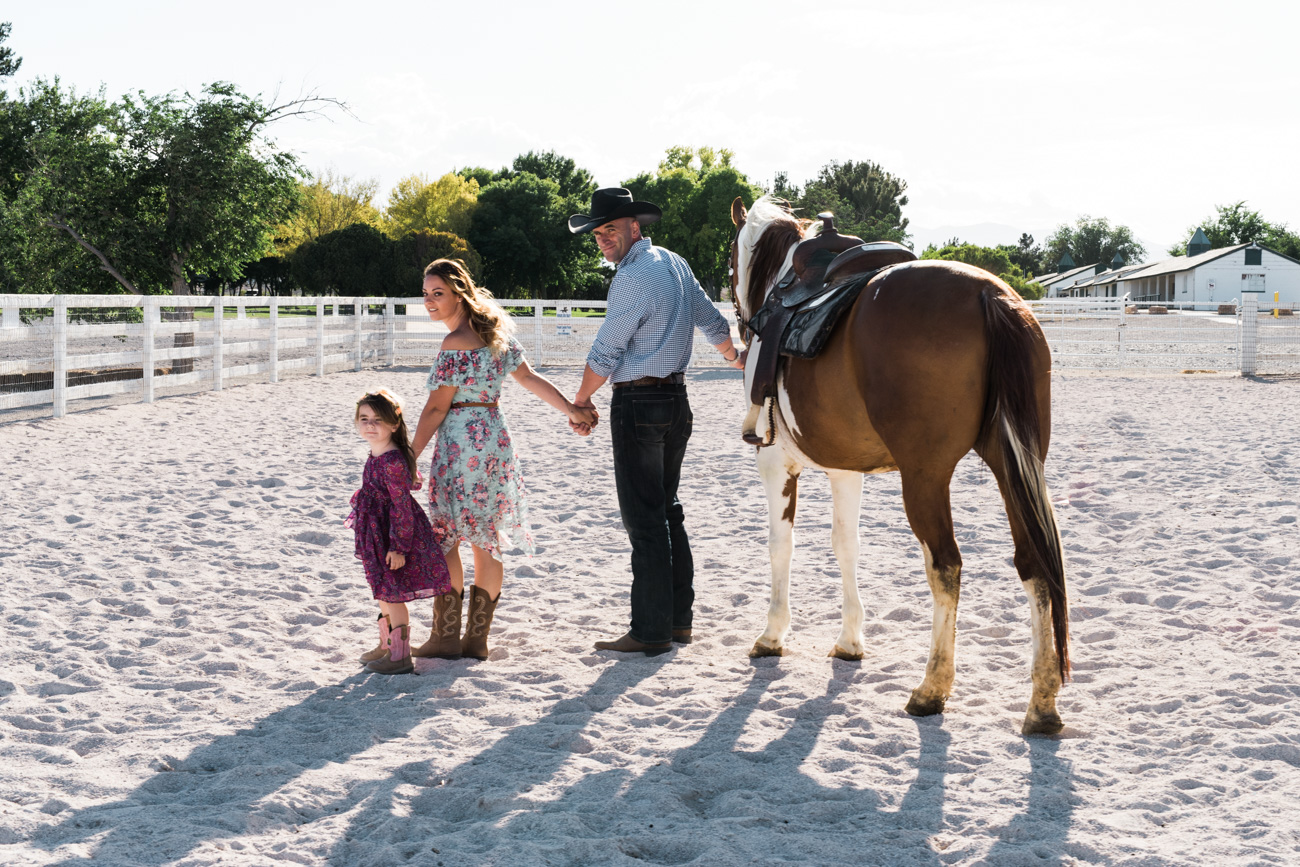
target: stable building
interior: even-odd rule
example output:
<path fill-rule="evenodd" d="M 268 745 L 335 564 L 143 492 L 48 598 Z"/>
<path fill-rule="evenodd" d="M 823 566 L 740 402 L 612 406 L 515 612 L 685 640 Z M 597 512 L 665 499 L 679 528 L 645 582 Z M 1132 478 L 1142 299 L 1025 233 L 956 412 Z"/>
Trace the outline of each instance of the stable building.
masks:
<path fill-rule="evenodd" d="M 1092 279 L 1099 271 L 1104 269 L 1094 265 L 1076 266 L 1067 251 L 1060 259 L 1057 272 L 1044 274 L 1034 278 L 1029 282 L 1036 282 L 1043 287 L 1043 298 L 1067 296 L 1071 294 L 1070 289 L 1077 283 Z"/>
<path fill-rule="evenodd" d="M 1275 292 L 1279 306 L 1294 307 L 1300 305 L 1300 261 L 1254 243 L 1210 250 L 1204 234 L 1199 230 L 1188 247 L 1188 255 L 1158 262 L 1124 275 L 1118 282 L 1119 295 L 1128 294 L 1131 301 L 1142 303 L 1193 303 L 1210 304 L 1240 301 L 1243 292 L 1260 292 L 1260 308 L 1272 308 Z"/>
<path fill-rule="evenodd" d="M 1117 255 L 1108 266 L 1103 264 L 1075 267 L 1067 252 L 1063 257 L 1058 273 L 1038 276 L 1033 281 L 1044 287 L 1044 297 L 1129 297 L 1130 302 L 1152 304 L 1214 304 L 1240 301 L 1243 292 L 1258 292 L 1262 310 L 1272 308 L 1275 299 L 1280 307 L 1300 308 L 1300 261 L 1255 243 L 1212 249 L 1204 232 L 1198 229 L 1187 246 L 1187 255 L 1139 265 L 1128 265 Z"/>

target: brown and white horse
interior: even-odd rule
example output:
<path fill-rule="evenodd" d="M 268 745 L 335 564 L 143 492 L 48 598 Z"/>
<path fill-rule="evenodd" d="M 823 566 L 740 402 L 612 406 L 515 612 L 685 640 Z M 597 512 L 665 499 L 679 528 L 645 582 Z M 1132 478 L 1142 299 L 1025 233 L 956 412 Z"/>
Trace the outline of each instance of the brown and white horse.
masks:
<path fill-rule="evenodd" d="M 831 656 L 861 660 L 863 612 L 856 581 L 863 474 L 898 470 L 901 477 L 905 514 L 921 546 L 934 603 L 931 650 L 923 681 L 912 693 L 905 710 L 916 716 L 942 712 L 954 680 L 954 640 L 962 563 L 953 528 L 948 488 L 956 465 L 972 449 L 987 463 L 999 485 L 1015 546 L 1014 564 L 1030 601 L 1032 620 L 1032 695 L 1022 729 L 1025 734 L 1061 731 L 1055 698 L 1068 671 L 1068 610 L 1061 543 L 1043 472 L 1050 434 L 1050 351 L 1030 309 L 1010 287 L 989 273 L 960 263 L 929 260 L 895 265 L 871 279 L 815 359 L 785 358 L 772 406 L 751 406 L 744 429 L 774 443 L 758 450 L 758 463 L 769 504 L 772 585 L 767 627 L 755 643 L 751 656 L 782 655 L 790 617 L 788 594 L 798 479 L 803 468 L 821 468 L 830 478 L 833 504 L 832 545 L 843 576 L 843 626 Z M 796 219 L 784 204 L 765 197 L 747 211 L 737 198 L 731 211 L 738 230 L 732 251 L 733 291 L 741 323 L 751 317 L 790 265 L 796 243 L 815 232 L 810 222 Z M 744 386 L 748 395 L 758 359 L 758 337 L 750 335 Z"/>

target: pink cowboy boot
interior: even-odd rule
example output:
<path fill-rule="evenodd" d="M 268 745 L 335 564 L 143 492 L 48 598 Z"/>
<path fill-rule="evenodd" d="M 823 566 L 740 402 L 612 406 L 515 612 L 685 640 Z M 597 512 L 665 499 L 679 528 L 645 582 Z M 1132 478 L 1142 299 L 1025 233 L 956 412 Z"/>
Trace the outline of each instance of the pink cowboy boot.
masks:
<path fill-rule="evenodd" d="M 389 634 L 391 630 L 390 621 L 387 615 L 382 613 L 378 616 L 379 642 L 377 647 L 361 655 L 360 660 L 361 664 L 365 665 L 371 662 L 383 659 L 389 654 Z"/>
<path fill-rule="evenodd" d="M 366 667 L 369 672 L 384 674 L 398 674 L 414 672 L 410 651 L 409 632 L 409 623 L 392 628 L 389 634 L 389 651 L 386 658 L 371 662 Z"/>

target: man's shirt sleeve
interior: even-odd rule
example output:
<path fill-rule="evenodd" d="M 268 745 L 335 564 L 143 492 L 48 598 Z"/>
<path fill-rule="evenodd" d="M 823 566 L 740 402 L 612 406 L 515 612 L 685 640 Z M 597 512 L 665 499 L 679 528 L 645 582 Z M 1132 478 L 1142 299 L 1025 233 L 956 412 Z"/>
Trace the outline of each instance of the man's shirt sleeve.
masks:
<path fill-rule="evenodd" d="M 730 337 L 730 325 L 713 304 L 692 274 L 690 284 L 685 288 L 691 304 L 693 322 L 702 332 L 711 344 L 715 346 Z"/>

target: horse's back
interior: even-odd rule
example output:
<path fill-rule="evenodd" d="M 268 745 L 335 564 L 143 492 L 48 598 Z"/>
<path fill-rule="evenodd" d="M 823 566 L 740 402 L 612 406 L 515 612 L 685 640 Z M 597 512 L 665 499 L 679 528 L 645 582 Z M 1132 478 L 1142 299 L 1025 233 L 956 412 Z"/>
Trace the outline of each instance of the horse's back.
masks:
<path fill-rule="evenodd" d="M 894 266 L 869 282 L 819 358 L 789 365 L 786 384 L 799 427 L 805 429 L 806 453 L 820 464 L 867 472 L 911 466 L 950 468 L 975 446 L 985 419 L 989 352 L 984 305 L 990 302 L 1015 303 L 1013 290 L 987 272 L 959 263 L 926 260 Z M 809 411 L 810 406 L 835 407 L 835 420 L 824 419 Z M 807 430 L 811 423 L 818 423 L 818 431 Z"/>

